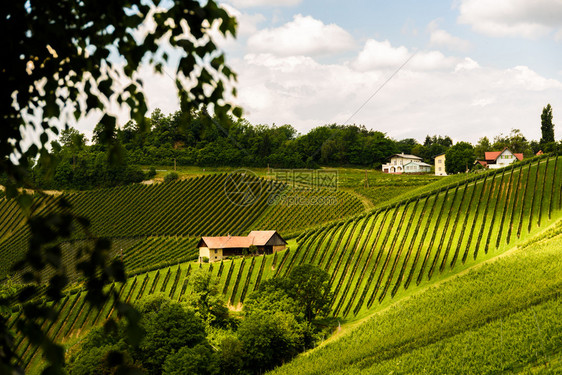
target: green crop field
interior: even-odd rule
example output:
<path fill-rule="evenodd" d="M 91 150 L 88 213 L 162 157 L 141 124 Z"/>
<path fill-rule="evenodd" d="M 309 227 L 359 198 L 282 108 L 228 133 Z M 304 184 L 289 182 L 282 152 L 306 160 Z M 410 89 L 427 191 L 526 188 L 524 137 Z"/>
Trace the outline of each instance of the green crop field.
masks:
<path fill-rule="evenodd" d="M 521 248 L 516 248 L 502 257 L 485 262 L 462 274 L 428 288 L 421 288 L 415 293 L 377 312 L 359 324 L 340 333 L 310 352 L 300 356 L 288 364 L 277 369 L 273 374 L 314 374 L 327 373 L 350 374 L 428 373 L 432 374 L 455 373 L 495 373 L 520 370 L 528 366 L 548 369 L 548 363 L 558 360 L 559 371 L 562 342 L 562 321 L 559 317 L 562 312 L 562 222 L 559 221 L 558 229 L 552 234 L 552 238 L 538 241 Z"/>
<path fill-rule="evenodd" d="M 306 228 L 364 212 L 365 207 L 357 197 L 344 191 L 323 189 L 303 190 L 249 175 L 219 173 L 201 176 L 173 182 L 149 185 L 131 185 L 123 187 L 76 193 L 67 193 L 60 195 L 72 205 L 74 213 L 88 218 L 91 224 L 90 229 L 93 235 L 112 238 L 114 256 L 121 256 L 129 271 L 192 260 L 197 258 L 196 240 L 203 235 L 243 235 L 254 229 L 275 229 L 289 237 L 294 233 L 302 232 Z M 23 215 L 15 202 L 2 199 L 0 203 L 0 214 L 5 222 L 0 233 L 0 255 L 4 261 L 0 265 L 0 277 L 6 275 L 10 267 L 27 249 L 29 234 Z M 86 234 L 77 232 L 72 240 L 63 244 L 69 265 L 76 263 L 76 253 L 80 247 L 88 243 Z M 57 210 L 56 197 L 46 196 L 36 200 L 34 208 L 38 213 Z M 240 194 L 239 190 L 250 195 Z M 250 198 L 249 203 L 242 200 Z"/>
<path fill-rule="evenodd" d="M 526 348 L 538 345 L 534 338 L 518 336 L 516 325 L 529 323 L 531 313 L 548 332 L 560 333 L 559 326 L 540 323 L 559 313 L 559 295 L 562 287 L 560 257 L 562 222 L 562 174 L 558 157 L 546 156 L 513 165 L 508 168 L 472 175 L 452 176 L 449 185 L 442 180 L 417 188 L 418 194 L 407 194 L 405 199 L 391 201 L 368 212 L 354 195 L 339 191 L 333 193 L 347 218 L 328 205 L 309 207 L 258 203 L 247 211 L 249 219 L 232 207 L 232 221 L 224 209 L 209 207 L 214 214 L 206 223 L 218 223 L 220 228 L 244 227 L 241 233 L 274 225 L 291 230 L 300 226 L 309 226 L 289 242 L 288 249 L 266 256 L 244 257 L 213 263 L 194 263 L 196 236 L 173 235 L 173 230 L 200 226 L 196 218 L 187 223 L 166 220 L 163 214 L 154 222 L 159 231 L 132 231 L 132 224 L 125 227 L 137 236 L 116 237 L 114 245 L 125 249 L 121 255 L 131 273 L 127 283 L 106 286 L 117 291 L 124 300 L 133 301 L 150 294 L 161 293 L 181 302 L 189 294 L 188 277 L 195 267 L 212 273 L 230 308 L 239 309 L 244 300 L 267 279 L 287 276 L 296 265 L 315 264 L 329 272 L 333 295 L 330 315 L 346 325 L 361 325 L 361 329 L 353 330 L 290 363 L 278 371 L 320 373 L 337 370 L 343 373 L 367 372 L 390 371 L 423 372 L 426 356 L 442 355 L 441 364 L 446 367 L 448 355 L 477 335 L 483 344 L 492 340 L 498 329 L 495 319 L 505 319 L 506 337 L 523 343 L 514 350 L 512 357 L 504 350 L 490 370 L 540 365 L 541 359 Z M 85 302 L 81 291 L 55 303 L 60 319 L 47 329 L 49 335 L 71 345 L 85 332 L 115 314 L 113 301 L 109 300 L 101 310 L 91 309 Z M 181 194 L 188 202 L 190 193 L 202 194 L 225 175 L 210 175 L 191 181 L 187 180 L 161 186 L 170 194 Z M 27 342 L 23 339 L 18 345 L 18 352 L 28 364 L 28 369 L 36 369 L 41 360 Z M 122 193 L 137 189 L 158 192 L 159 185 L 116 189 L 107 203 L 117 208 Z M 292 195 L 308 200 L 315 192 L 284 187 L 278 189 L 274 199 Z M 556 356 L 556 335 L 554 341 L 544 344 L 541 355 Z M 159 206 L 158 201 L 144 192 L 145 209 Z M 80 208 L 76 196 L 73 204 L 85 214 L 104 211 L 98 207 Z M 353 347 L 337 364 L 337 353 L 344 350 L 337 345 Z M 138 210 L 130 219 L 149 227 Z M 181 187 L 192 186 L 196 180 L 203 184 L 201 189 L 182 191 Z M 454 358 L 459 367 L 458 372 L 464 372 L 461 361 Z M 546 272 L 535 264 L 546 262 Z M 83 239 L 76 239 L 70 246 L 78 246 Z M 179 205 L 182 199 L 169 197 Z M 400 367 L 411 361 L 413 367 Z M 187 215 L 178 209 L 176 216 Z M 137 194 L 130 192 L 129 201 Z M 104 228 L 100 223 L 94 228 Z"/>

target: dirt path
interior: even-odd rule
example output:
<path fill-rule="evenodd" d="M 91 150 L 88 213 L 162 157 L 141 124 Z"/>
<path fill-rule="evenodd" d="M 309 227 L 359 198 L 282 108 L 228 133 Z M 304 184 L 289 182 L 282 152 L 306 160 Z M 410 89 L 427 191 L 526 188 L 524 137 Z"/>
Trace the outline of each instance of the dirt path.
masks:
<path fill-rule="evenodd" d="M 368 211 L 372 210 L 375 206 L 374 205 L 370 200 L 369 198 L 356 192 L 351 188 L 340 188 L 341 190 L 346 192 L 352 195 L 361 200 L 362 203 L 364 207 L 364 211 Z"/>

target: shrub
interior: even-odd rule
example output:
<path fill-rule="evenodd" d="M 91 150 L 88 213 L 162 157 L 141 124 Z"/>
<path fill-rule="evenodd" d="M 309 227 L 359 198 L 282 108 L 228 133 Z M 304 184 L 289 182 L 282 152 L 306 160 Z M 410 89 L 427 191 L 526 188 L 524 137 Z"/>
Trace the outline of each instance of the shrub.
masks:
<path fill-rule="evenodd" d="M 151 179 L 155 177 L 156 175 L 156 171 L 154 167 L 150 167 L 150 168 L 146 174 L 146 177 L 147 179 Z"/>
<path fill-rule="evenodd" d="M 170 182 L 178 179 L 179 177 L 179 175 L 175 172 L 170 172 L 166 174 L 164 178 L 164 182 Z"/>

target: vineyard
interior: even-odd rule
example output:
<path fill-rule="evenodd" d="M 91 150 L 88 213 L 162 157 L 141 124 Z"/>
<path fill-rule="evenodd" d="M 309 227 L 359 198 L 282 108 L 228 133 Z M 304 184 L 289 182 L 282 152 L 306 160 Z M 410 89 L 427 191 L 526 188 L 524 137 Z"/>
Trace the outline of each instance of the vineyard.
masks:
<path fill-rule="evenodd" d="M 276 182 L 248 175 L 220 173 L 162 184 L 144 185 L 135 185 L 78 193 L 66 193 L 62 195 L 72 206 L 74 214 L 86 217 L 91 221 L 91 231 L 94 235 L 113 238 L 113 255 L 122 257 L 127 269 L 131 271 L 141 268 L 160 266 L 197 259 L 196 241 L 200 235 L 243 235 L 256 228 L 275 229 L 284 234 L 290 234 L 321 223 L 358 214 L 365 211 L 361 201 L 350 194 L 340 191 L 333 192 L 321 189 L 306 192 L 294 190 Z M 0 276 L 5 275 L 13 263 L 26 251 L 30 234 L 23 215 L 15 202 L 2 199 L 0 203 L 0 214 L 4 223 L 0 239 L 0 255 L 4 261 L 0 266 Z M 75 238 L 63 245 L 69 265 L 75 262 L 76 249 L 88 242 L 84 234 L 77 231 Z M 57 209 L 55 197 L 46 196 L 36 200 L 35 206 L 36 213 L 43 213 Z M 287 204 L 287 197 L 307 198 L 316 197 L 323 201 L 313 205 Z"/>
<path fill-rule="evenodd" d="M 331 316 L 350 320 L 367 315 L 381 304 L 388 306 L 393 297 L 410 295 L 428 283 L 440 280 L 492 257 L 518 244 L 533 248 L 535 235 L 562 217 L 562 164 L 559 157 L 547 156 L 516 164 L 510 167 L 455 179 L 453 184 L 443 186 L 347 219 L 329 221 L 329 213 L 307 211 L 298 205 L 281 208 L 281 204 L 263 204 L 264 210 L 260 213 L 251 209 L 252 220 L 243 228 L 260 229 L 259 225 L 268 225 L 262 212 L 270 212 L 269 217 L 276 218 L 278 225 L 291 229 L 292 213 L 307 225 L 313 225 L 314 215 L 325 218 L 324 223 L 301 233 L 296 239 L 297 245 L 268 256 L 249 257 L 209 264 L 180 263 L 191 258 L 194 239 L 186 236 L 148 235 L 127 239 L 122 256 L 127 266 L 137 269 L 125 285 L 112 285 L 125 300 L 134 301 L 149 294 L 163 293 L 180 302 L 189 293 L 188 277 L 193 267 L 203 268 L 217 278 L 219 287 L 229 305 L 236 308 L 266 279 L 286 276 L 296 265 L 314 264 L 330 272 L 332 285 Z M 90 311 L 79 292 L 56 303 L 61 318 L 48 329 L 51 336 L 69 340 L 88 328 L 98 324 L 113 314 L 113 301 L 108 301 L 100 311 Z M 473 316 L 471 310 L 466 317 L 438 331 L 440 321 L 436 321 L 436 332 L 453 335 L 457 329 L 476 329 L 483 324 Z M 387 332 L 389 345 L 377 361 L 400 354 L 408 346 L 398 343 L 404 335 L 392 336 Z M 22 341 L 17 351 L 31 367 L 38 360 L 32 348 Z M 533 304 L 534 289 L 530 288 L 528 293 L 512 306 L 524 309 Z M 427 338 L 421 333 L 411 340 L 416 345 L 429 345 L 442 336 Z M 555 277 L 552 282 L 537 283 L 536 288 L 560 287 Z M 483 306 L 492 314 L 499 300 L 490 297 L 490 305 Z M 494 290 L 488 282 L 474 282 L 475 288 Z M 398 321 L 424 325 L 412 318 L 393 318 L 392 322 Z M 464 299 L 477 298 L 467 287 L 463 287 Z M 556 311 L 558 304 L 546 306 L 545 316 Z M 359 206 L 350 199 L 345 206 L 358 210 Z M 367 369 L 374 363 L 374 359 L 361 363 Z M 554 229 L 551 237 L 558 240 L 560 232 Z M 286 188 L 275 195 L 295 193 Z M 465 301 L 459 295 L 450 301 Z M 313 193 L 301 192 L 302 197 L 308 197 Z M 202 179 L 225 178 L 210 176 Z M 172 185 L 189 184 L 183 181 Z M 169 190 L 175 186 L 163 186 Z M 157 189 L 153 186 L 140 188 Z"/>
<path fill-rule="evenodd" d="M 303 229 L 350 216 L 359 214 L 363 212 L 364 208 L 361 201 L 348 193 L 341 190 L 332 191 L 325 189 L 311 189 L 307 190 L 287 189 L 273 199 L 268 207 L 252 225 L 255 230 L 263 230 L 274 228 L 281 233 L 292 233 Z"/>
<path fill-rule="evenodd" d="M 424 373 L 433 374 L 456 373 L 461 374 L 519 372 L 529 365 L 542 367 L 545 373 L 556 373 L 560 372 L 559 351 L 562 346 L 562 321 L 559 317 L 562 312 L 562 226 L 558 225 L 557 235 L 516 250 L 508 255 L 477 266 L 461 276 L 450 279 L 438 286 L 426 289 L 374 314 L 359 327 L 345 332 L 334 340 L 330 340 L 305 356 L 301 356 L 274 371 L 273 374 L 355 374 Z"/>

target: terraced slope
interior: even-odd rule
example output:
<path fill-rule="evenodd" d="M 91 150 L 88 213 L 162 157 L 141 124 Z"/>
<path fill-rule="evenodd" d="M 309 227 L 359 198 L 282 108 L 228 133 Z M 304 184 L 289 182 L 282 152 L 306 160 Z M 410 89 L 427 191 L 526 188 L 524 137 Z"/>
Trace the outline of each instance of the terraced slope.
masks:
<path fill-rule="evenodd" d="M 562 226 L 561 220 L 553 238 L 537 237 L 538 241 L 522 248 L 517 248 L 503 256 L 477 266 L 469 271 L 430 288 L 422 288 L 416 293 L 391 305 L 338 335 L 319 347 L 276 369 L 272 374 L 388 374 L 392 373 L 427 374 L 459 373 L 468 374 L 508 373 L 532 370 L 531 373 L 558 373 L 561 367 L 562 324 Z"/>
<path fill-rule="evenodd" d="M 544 228 L 562 218 L 562 176 L 559 158 L 547 157 L 499 171 L 492 171 L 391 206 L 346 221 L 334 222 L 327 226 L 308 231 L 297 238 L 299 245 L 265 257 L 252 257 L 208 264 L 185 263 L 134 276 L 124 285 L 113 285 L 129 300 L 161 291 L 180 301 L 187 293 L 187 277 L 192 267 L 201 267 L 213 273 L 219 281 L 219 287 L 231 306 L 237 306 L 266 279 L 285 276 L 298 264 L 315 263 L 332 274 L 332 315 L 347 318 L 370 315 L 380 302 L 385 306 L 393 305 L 392 297 L 407 297 L 429 285 L 491 258 L 519 244 L 530 243 L 530 250 L 542 238 L 553 238 L 558 241 L 543 246 L 561 248 L 562 221 L 549 232 L 533 237 Z M 72 303 L 70 297 L 65 301 L 59 301 L 64 339 L 71 338 L 87 327 L 97 324 L 112 313 L 112 300 L 100 312 L 84 310 L 85 317 L 75 318 L 65 304 Z M 528 303 L 541 303 L 545 291 L 559 293 L 560 261 L 551 263 L 558 273 L 556 278 L 544 273 L 551 281 L 542 282 L 540 269 L 536 267 L 526 276 L 536 279 L 536 286 L 523 293 L 517 311 L 525 309 Z M 457 328 L 476 329 L 488 319 L 473 315 L 485 307 L 490 313 L 507 310 L 513 302 L 509 299 L 503 310 L 496 305 L 475 306 L 475 312 L 467 312 L 461 323 L 455 321 L 442 330 L 447 334 L 455 333 Z M 475 293 L 468 287 L 457 288 L 449 309 L 470 305 L 484 291 L 496 292 L 494 281 L 474 283 Z M 436 312 L 412 322 L 421 326 L 438 327 L 454 311 L 435 305 Z M 527 288 L 518 273 L 508 277 L 513 287 Z M 429 345 L 433 342 L 421 340 L 429 333 L 424 331 L 411 339 L 413 343 Z M 401 349 L 403 344 L 391 341 L 387 350 Z M 401 315 L 390 321 L 408 322 L 407 315 Z M 497 286 L 501 291 L 510 282 L 502 280 Z M 405 336 L 399 333 L 394 338 L 399 341 Z M 361 352 L 355 358 L 363 358 L 366 354 Z M 411 311 L 425 311 L 418 306 Z M 77 329 L 73 321 L 81 322 Z M 437 328 L 437 339 L 442 332 Z M 369 337 L 360 339 L 369 343 Z M 365 362 L 366 367 L 375 362 Z M 30 353 L 25 359 L 34 358 Z"/>
<path fill-rule="evenodd" d="M 503 251 L 514 243 L 535 233 L 544 225 L 561 216 L 562 204 L 560 158 L 551 157 L 484 174 L 447 187 L 375 211 L 360 218 L 339 223 L 333 226 L 303 235 L 299 240 L 300 246 L 288 259 L 289 269 L 296 264 L 308 263 L 317 264 L 332 274 L 334 297 L 332 303 L 333 315 L 338 316 L 356 315 L 361 311 L 368 309 L 399 292 L 427 282 L 468 266 L 476 259 L 489 257 Z"/>
<path fill-rule="evenodd" d="M 317 225 L 362 213 L 365 208 L 361 201 L 353 195 L 342 190 L 314 189 L 305 190 L 291 189 L 285 189 L 283 192 L 271 200 L 269 205 L 260 216 L 252 225 L 253 230 L 265 230 L 274 228 L 281 233 L 285 234 L 294 232 Z"/>
<path fill-rule="evenodd" d="M 331 201 L 320 204 L 302 204 L 300 200 L 287 204 L 287 197 L 305 197 L 310 202 L 311 194 L 289 189 L 285 185 L 248 175 L 221 173 L 163 184 L 147 185 L 133 185 L 108 189 L 76 193 L 66 193 L 61 196 L 72 204 L 74 213 L 88 218 L 91 223 L 91 232 L 95 235 L 114 239 L 114 256 L 122 256 L 126 266 L 129 270 L 196 259 L 195 239 L 202 235 L 243 235 L 254 229 L 275 229 L 286 235 L 316 224 L 358 214 L 365 211 L 361 201 L 353 195 L 341 191 L 331 192 L 316 189 L 313 194 Z M 29 230 L 25 224 L 24 217 L 15 203 L 4 199 L 0 201 L 0 214 L 4 224 L 0 229 L 0 278 L 6 274 L 10 265 L 26 251 L 29 238 Z M 87 242 L 83 233 L 75 232 L 73 240 L 65 245 L 70 263 L 75 262 L 75 249 Z M 46 197 L 38 200 L 36 205 L 41 211 L 56 210 L 56 198 Z"/>

